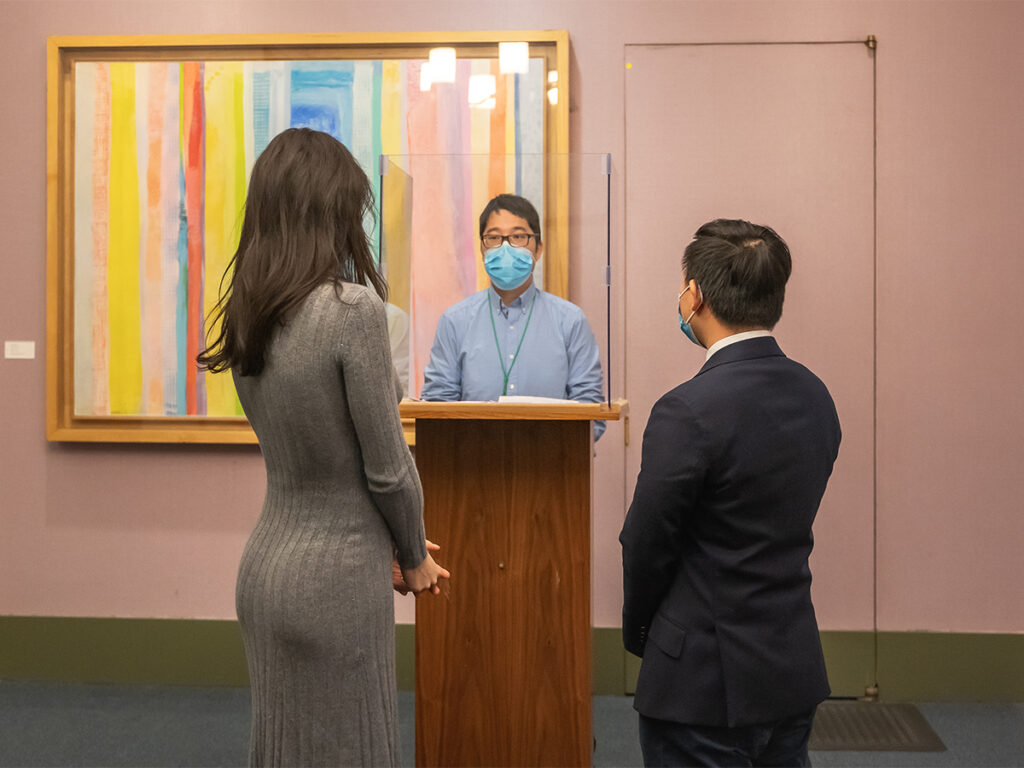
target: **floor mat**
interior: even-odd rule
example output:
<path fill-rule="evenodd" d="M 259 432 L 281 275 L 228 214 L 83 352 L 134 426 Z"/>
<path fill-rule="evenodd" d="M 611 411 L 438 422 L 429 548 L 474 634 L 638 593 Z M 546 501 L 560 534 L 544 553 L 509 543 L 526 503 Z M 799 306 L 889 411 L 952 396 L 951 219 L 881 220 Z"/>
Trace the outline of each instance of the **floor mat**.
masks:
<path fill-rule="evenodd" d="M 902 751 L 943 752 L 947 749 L 915 705 L 908 703 L 889 703 L 854 701 L 825 701 L 817 708 L 808 749 L 824 751 Z"/>

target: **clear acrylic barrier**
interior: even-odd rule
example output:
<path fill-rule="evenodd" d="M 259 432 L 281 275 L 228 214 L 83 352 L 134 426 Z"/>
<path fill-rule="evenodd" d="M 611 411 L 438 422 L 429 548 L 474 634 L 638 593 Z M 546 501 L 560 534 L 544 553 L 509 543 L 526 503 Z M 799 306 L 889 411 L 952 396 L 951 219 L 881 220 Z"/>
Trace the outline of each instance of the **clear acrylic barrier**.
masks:
<path fill-rule="evenodd" d="M 610 156 L 603 154 L 519 154 L 501 155 L 384 155 L 380 162 L 378 223 L 373 233 L 389 288 L 388 316 L 396 367 L 407 383 L 408 396 L 418 397 L 438 320 L 445 309 L 489 285 L 482 258 L 479 236 L 479 215 L 490 199 L 501 193 L 518 194 L 530 200 L 540 213 L 544 253 L 533 274 L 539 288 L 581 305 L 601 346 L 606 396 L 610 396 L 608 370 L 610 295 L 608 288 Z"/>

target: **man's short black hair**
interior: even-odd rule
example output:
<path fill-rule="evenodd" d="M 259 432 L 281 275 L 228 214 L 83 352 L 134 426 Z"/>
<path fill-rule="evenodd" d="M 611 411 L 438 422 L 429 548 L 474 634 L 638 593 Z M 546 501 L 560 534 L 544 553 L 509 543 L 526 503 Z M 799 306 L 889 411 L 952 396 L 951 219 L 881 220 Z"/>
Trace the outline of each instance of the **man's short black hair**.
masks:
<path fill-rule="evenodd" d="M 500 194 L 489 201 L 481 213 L 479 221 L 479 234 L 482 238 L 490 215 L 497 211 L 504 210 L 526 220 L 527 224 L 536 236 L 536 243 L 541 244 L 541 231 L 540 218 L 537 211 L 531 202 L 525 198 L 510 194 Z"/>
<path fill-rule="evenodd" d="M 787 245 L 771 228 L 741 220 L 719 219 L 700 226 L 684 253 L 682 267 L 687 280 L 695 280 L 703 298 L 717 318 L 725 325 L 734 328 L 773 328 L 781 317 L 786 283 L 791 273 L 791 256 Z"/>

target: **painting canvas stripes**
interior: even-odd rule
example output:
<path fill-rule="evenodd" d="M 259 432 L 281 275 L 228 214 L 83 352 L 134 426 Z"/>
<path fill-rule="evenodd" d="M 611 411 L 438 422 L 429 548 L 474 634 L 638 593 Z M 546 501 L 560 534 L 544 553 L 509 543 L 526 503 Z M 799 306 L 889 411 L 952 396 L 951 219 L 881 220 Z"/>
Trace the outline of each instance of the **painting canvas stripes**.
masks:
<path fill-rule="evenodd" d="M 543 211 L 544 63 L 533 59 L 528 74 L 500 75 L 496 59 L 460 59 L 455 82 L 420 90 L 421 60 L 76 62 L 74 72 L 74 412 L 76 416 L 230 417 L 243 415 L 229 376 L 197 370 L 195 358 L 210 331 L 205 322 L 220 293 L 222 278 L 236 247 L 249 172 L 255 159 L 274 135 L 289 127 L 309 127 L 328 132 L 347 145 L 366 171 L 382 204 L 383 242 L 403 242 L 402 258 L 384 266 L 390 280 L 401 287 L 392 302 L 412 318 L 411 356 L 421 373 L 436 322 L 444 308 L 484 285 L 475 238 L 475 216 L 489 197 L 502 192 L 525 194 Z M 381 196 L 380 156 L 388 156 L 405 171 L 400 206 L 389 211 Z M 494 102 L 483 107 L 468 103 L 469 80 L 474 73 L 496 75 Z M 365 222 L 377 246 L 376 218 Z"/>

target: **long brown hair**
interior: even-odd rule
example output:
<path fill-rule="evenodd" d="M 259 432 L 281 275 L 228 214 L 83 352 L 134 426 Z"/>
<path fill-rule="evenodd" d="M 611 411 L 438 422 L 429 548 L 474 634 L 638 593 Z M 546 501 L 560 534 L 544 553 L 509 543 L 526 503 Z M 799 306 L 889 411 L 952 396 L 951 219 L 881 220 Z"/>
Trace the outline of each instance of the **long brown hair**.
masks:
<path fill-rule="evenodd" d="M 331 135 L 305 128 L 286 130 L 271 140 L 252 168 L 239 245 L 221 280 L 222 294 L 208 317 L 207 329 L 219 328 L 217 335 L 197 357 L 197 364 L 215 373 L 235 367 L 242 376 L 258 375 L 263 371 L 267 343 L 276 325 L 320 284 L 333 281 L 339 291 L 341 280 L 371 286 L 386 301 L 387 285 L 375 265 L 368 237 L 363 227 L 364 216 L 374 212 L 374 197 L 368 178 L 350 152 Z M 231 274 L 227 290 L 222 287 Z"/>

